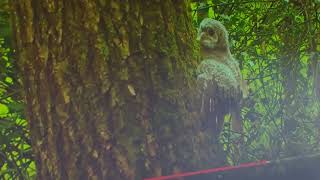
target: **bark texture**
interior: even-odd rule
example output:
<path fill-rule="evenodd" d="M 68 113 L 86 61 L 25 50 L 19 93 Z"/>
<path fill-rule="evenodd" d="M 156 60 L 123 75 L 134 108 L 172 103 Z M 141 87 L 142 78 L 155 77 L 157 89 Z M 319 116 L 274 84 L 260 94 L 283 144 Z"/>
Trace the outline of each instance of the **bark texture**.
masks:
<path fill-rule="evenodd" d="M 27 107 L 26 111 L 30 126 L 32 144 L 36 161 L 38 179 L 94 179 L 129 180 L 169 174 L 179 171 L 184 171 L 216 166 L 218 163 L 215 149 L 212 145 L 213 139 L 210 131 L 205 128 L 199 119 L 200 106 L 197 100 L 197 94 L 195 90 L 193 73 L 198 62 L 195 53 L 194 33 L 187 2 L 171 0 L 161 1 L 157 0 L 139 1 L 81 0 L 11 0 L 13 16 L 12 23 L 14 28 L 17 58 L 22 77 Z"/>

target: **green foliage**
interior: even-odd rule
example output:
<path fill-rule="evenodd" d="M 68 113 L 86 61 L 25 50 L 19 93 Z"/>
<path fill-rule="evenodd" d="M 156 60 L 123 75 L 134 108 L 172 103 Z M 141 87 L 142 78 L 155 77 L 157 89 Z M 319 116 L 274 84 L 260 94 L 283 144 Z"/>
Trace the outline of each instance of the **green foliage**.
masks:
<path fill-rule="evenodd" d="M 28 130 L 27 129 L 27 123 L 24 117 L 23 112 L 24 105 L 20 93 L 21 88 L 18 83 L 17 74 L 14 68 L 13 63 L 12 52 L 10 48 L 11 29 L 9 25 L 9 9 L 7 0 L 1 0 L 0 5 L 0 179 L 29 179 L 35 175 L 35 167 L 31 150 Z"/>
<path fill-rule="evenodd" d="M 13 66 L 13 60 L 10 49 L 3 38 L 8 34 L 6 32 L 0 31 L 0 179 L 31 179 L 35 174 L 35 167 L 31 150 L 29 135 L 27 128 L 27 123 L 24 117 L 23 112 L 24 105 L 20 93 L 21 88 L 18 83 L 16 71 Z M 7 13 L 1 11 L 0 9 L 0 26 L 8 26 L 8 17 L 3 15 Z"/>
<path fill-rule="evenodd" d="M 10 27 L 8 19 L 9 19 L 9 9 L 8 0 L 1 0 L 0 3 L 0 37 L 5 39 L 6 43 L 8 43 L 10 42 L 11 32 L 11 27 Z"/>
<path fill-rule="evenodd" d="M 265 158 L 272 159 L 287 156 L 319 152 L 320 148 L 319 120 L 320 114 L 320 105 L 314 91 L 317 85 L 316 81 L 320 77 L 314 72 L 319 72 L 319 53 L 320 49 L 319 22 L 320 4 L 315 1 L 310 1 L 303 3 L 287 1 L 242 1 L 238 0 L 226 1 L 219 0 L 217 1 L 205 1 L 208 10 L 206 16 L 213 18 L 222 22 L 229 30 L 233 55 L 240 63 L 243 76 L 248 82 L 250 93 L 249 97 L 245 100 L 242 114 L 245 127 L 245 144 L 242 148 L 242 161 L 248 161 Z M 230 123 L 226 123 L 225 132 L 222 137 L 222 141 L 229 156 L 233 155 L 231 133 L 228 133 Z M 197 11 L 200 3 L 196 2 L 192 4 L 195 24 L 200 24 Z M 312 54 L 317 54 L 316 58 L 312 59 Z"/>

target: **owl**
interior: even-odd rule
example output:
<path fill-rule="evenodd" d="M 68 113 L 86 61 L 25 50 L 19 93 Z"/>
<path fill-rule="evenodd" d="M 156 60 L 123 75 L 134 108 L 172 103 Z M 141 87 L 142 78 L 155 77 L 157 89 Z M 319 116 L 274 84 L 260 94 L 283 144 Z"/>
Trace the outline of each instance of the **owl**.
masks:
<path fill-rule="evenodd" d="M 215 135 L 219 136 L 223 128 L 224 120 L 225 115 L 230 114 L 232 118 L 232 130 L 241 134 L 242 134 L 242 123 L 240 113 L 240 102 L 242 98 L 246 94 L 243 81 L 238 63 L 232 56 L 229 48 L 228 35 L 226 28 L 219 21 L 207 18 L 205 18 L 200 24 L 197 39 L 200 45 L 200 53 L 202 60 L 197 69 L 197 85 L 201 98 L 202 103 L 201 108 L 202 115 L 206 128 L 212 129 Z"/>

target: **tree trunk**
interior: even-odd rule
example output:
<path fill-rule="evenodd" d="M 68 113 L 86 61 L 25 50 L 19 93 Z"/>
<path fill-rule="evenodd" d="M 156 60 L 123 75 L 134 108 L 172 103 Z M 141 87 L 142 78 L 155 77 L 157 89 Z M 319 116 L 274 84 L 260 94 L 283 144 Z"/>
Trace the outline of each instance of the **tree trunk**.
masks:
<path fill-rule="evenodd" d="M 95 179 L 128 180 L 169 174 L 179 171 L 184 171 L 217 166 L 219 162 L 216 153 L 211 132 L 203 128 L 199 116 L 199 107 L 193 74 L 197 64 L 195 40 L 188 4 L 184 1 L 159 1 L 155 0 L 141 1 L 117 1 L 101 0 L 97 1 L 89 0 L 12 0 L 14 37 L 16 45 L 17 63 L 21 73 L 26 101 L 26 110 L 30 128 L 32 144 L 36 162 L 38 179 Z"/>

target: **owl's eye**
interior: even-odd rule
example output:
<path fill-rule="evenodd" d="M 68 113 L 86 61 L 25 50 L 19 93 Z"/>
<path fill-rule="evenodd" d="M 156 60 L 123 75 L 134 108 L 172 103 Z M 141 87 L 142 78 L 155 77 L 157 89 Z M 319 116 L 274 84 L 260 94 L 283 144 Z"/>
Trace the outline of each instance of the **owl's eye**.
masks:
<path fill-rule="evenodd" d="M 213 36 L 215 33 L 215 31 L 211 29 L 207 29 L 209 30 L 207 31 L 210 36 Z"/>

